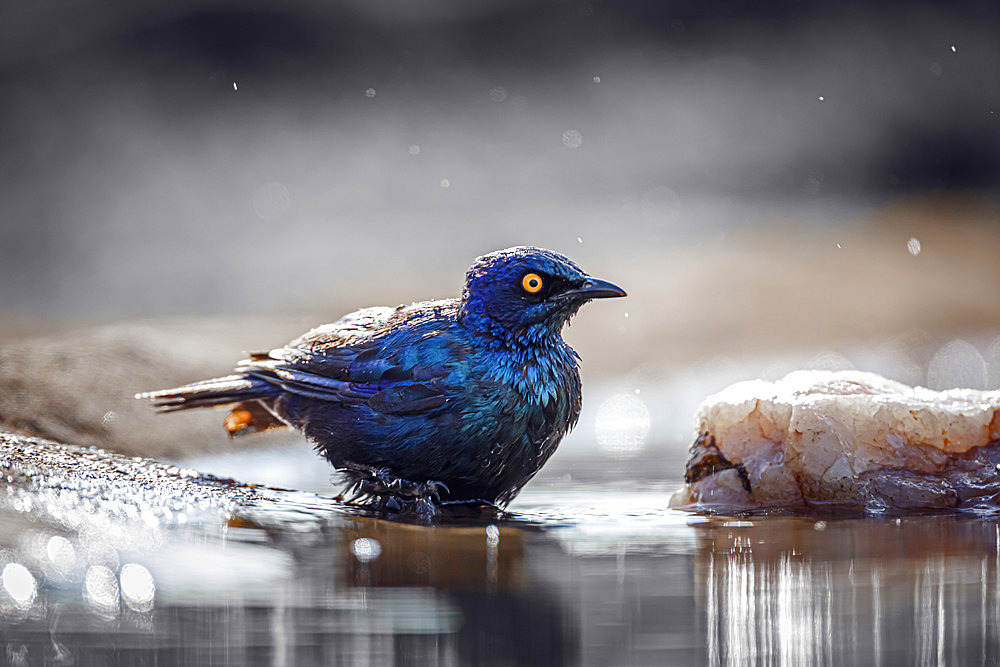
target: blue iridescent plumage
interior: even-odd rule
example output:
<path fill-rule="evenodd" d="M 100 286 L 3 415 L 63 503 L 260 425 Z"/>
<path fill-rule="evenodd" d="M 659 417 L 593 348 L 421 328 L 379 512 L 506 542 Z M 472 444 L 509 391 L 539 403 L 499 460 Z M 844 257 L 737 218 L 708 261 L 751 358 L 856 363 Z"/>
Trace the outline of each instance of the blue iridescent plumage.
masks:
<path fill-rule="evenodd" d="M 335 467 L 346 472 L 362 493 L 381 499 L 433 496 L 444 501 L 481 501 L 506 505 L 546 461 L 577 420 L 582 399 L 577 354 L 562 340 L 561 329 L 583 303 L 595 298 L 626 296 L 620 288 L 589 276 L 568 258 L 543 248 L 517 247 L 479 257 L 468 272 L 462 297 L 389 308 L 368 308 L 313 330 L 285 346 L 240 362 L 235 375 L 142 395 L 167 411 L 235 403 L 226 424 L 231 433 L 245 433 L 286 425 L 300 429 Z"/>

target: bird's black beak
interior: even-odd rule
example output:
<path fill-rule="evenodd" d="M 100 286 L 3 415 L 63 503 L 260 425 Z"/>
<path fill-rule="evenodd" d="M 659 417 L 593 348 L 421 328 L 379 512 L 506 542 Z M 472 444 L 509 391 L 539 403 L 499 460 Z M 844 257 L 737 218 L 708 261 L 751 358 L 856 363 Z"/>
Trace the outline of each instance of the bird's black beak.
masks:
<path fill-rule="evenodd" d="M 627 293 L 619 287 L 609 282 L 593 278 L 587 278 L 583 285 L 578 288 L 559 293 L 558 298 L 563 298 L 576 297 L 586 299 L 608 298 L 619 297 L 626 297 Z"/>

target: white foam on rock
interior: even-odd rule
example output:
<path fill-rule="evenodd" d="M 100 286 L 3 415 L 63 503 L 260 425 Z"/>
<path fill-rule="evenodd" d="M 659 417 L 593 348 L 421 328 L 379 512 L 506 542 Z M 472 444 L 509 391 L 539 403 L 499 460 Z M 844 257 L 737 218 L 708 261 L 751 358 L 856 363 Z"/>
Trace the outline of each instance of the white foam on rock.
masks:
<path fill-rule="evenodd" d="M 737 383 L 705 399 L 696 411 L 696 432 L 710 436 L 726 461 L 742 467 L 751 491 L 746 491 L 736 468 L 695 479 L 673 504 L 696 503 L 761 506 L 787 505 L 813 501 L 868 502 L 872 478 L 893 484 L 892 475 L 944 475 L 958 459 L 968 473 L 968 456 L 1000 439 L 1000 390 L 955 389 L 944 391 L 908 386 L 871 373 L 856 371 L 794 371 L 775 383 L 758 380 Z M 692 449 L 694 454 L 710 440 L 703 437 Z M 921 477 L 920 484 L 933 486 L 939 478 L 931 477 L 929 482 Z M 912 506 L 912 498 L 901 498 L 899 505 Z"/>

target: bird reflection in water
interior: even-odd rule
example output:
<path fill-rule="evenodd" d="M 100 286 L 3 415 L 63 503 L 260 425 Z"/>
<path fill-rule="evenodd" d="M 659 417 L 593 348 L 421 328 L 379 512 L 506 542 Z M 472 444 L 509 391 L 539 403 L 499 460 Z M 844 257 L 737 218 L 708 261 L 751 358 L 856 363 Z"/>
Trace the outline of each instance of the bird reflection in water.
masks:
<path fill-rule="evenodd" d="M 421 587 L 444 591 L 467 590 L 489 590 L 514 592 L 524 589 L 523 559 L 525 534 L 521 528 L 491 524 L 484 526 L 439 526 L 434 528 L 365 517 L 353 517 L 339 535 L 337 549 L 348 574 L 343 584 L 385 587 Z M 358 554 L 358 542 L 369 541 L 362 549 L 378 549 L 379 555 L 374 558 Z"/>
<path fill-rule="evenodd" d="M 696 600 L 704 609 L 707 662 L 728 665 L 765 664 L 800 665 L 889 664 L 991 664 L 1000 657 L 1000 596 L 998 592 L 998 530 L 996 522 L 938 517 L 910 517 L 898 520 L 844 521 L 770 517 L 757 521 L 712 520 L 701 527 L 694 567 Z"/>
<path fill-rule="evenodd" d="M 530 541 L 533 553 L 547 549 L 544 535 L 535 530 L 502 523 L 430 526 L 397 522 L 369 516 L 341 516 L 321 540 L 315 535 L 273 534 L 277 547 L 292 554 L 296 565 L 282 596 L 288 603 L 271 618 L 271 639 L 290 664 L 358 659 L 377 662 L 398 658 L 447 664 L 566 664 L 574 662 L 579 632 L 556 592 L 532 575 L 524 558 Z"/>

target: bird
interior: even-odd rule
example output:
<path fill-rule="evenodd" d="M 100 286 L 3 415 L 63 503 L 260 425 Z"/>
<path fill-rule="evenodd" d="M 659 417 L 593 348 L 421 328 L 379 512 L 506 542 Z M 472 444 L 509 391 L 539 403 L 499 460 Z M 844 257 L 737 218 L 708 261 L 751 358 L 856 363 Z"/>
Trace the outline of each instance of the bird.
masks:
<path fill-rule="evenodd" d="M 562 330 L 582 305 L 592 300 L 628 296 L 618 285 L 592 277 L 566 256 L 541 247 L 517 246 L 478 257 L 467 272 L 462 297 L 390 307 L 367 307 L 312 330 L 282 347 L 239 361 L 234 374 L 169 389 L 136 394 L 163 412 L 230 405 L 224 427 L 234 436 L 288 426 L 299 430 L 344 477 L 353 496 L 391 510 L 401 510 L 414 503 L 424 507 L 468 503 L 505 508 L 553 454 L 563 437 L 576 425 L 582 404 L 579 356 L 562 338 Z"/>

